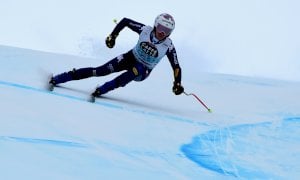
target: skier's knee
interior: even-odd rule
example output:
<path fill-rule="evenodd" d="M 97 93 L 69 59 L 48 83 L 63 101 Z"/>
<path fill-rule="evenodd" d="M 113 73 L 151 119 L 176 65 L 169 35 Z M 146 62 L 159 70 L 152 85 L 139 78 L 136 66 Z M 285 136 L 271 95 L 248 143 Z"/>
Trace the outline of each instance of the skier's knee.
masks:
<path fill-rule="evenodd" d="M 116 80 L 115 78 L 115 88 L 122 87 L 123 87 L 127 85 L 127 82 L 121 79 L 117 78 Z"/>
<path fill-rule="evenodd" d="M 134 81 L 142 81 L 148 77 L 149 71 L 149 70 L 144 67 L 140 66 L 136 66 L 138 67 L 134 67 L 133 66 L 132 71 L 134 75 L 135 76 Z"/>

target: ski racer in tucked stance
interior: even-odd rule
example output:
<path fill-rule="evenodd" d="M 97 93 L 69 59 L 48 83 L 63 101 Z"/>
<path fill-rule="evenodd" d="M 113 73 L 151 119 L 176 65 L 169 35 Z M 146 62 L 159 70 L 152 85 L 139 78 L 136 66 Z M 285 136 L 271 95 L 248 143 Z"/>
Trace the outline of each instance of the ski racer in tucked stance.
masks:
<path fill-rule="evenodd" d="M 106 39 L 106 43 L 107 47 L 112 48 L 114 47 L 116 38 L 121 30 L 125 27 L 127 27 L 140 35 L 137 43 L 134 48 L 125 53 L 114 58 L 103 65 L 95 68 L 91 67 L 72 70 L 52 77 L 49 83 L 49 89 L 52 90 L 58 84 L 73 80 L 78 80 L 96 76 L 104 76 L 116 72 L 125 71 L 114 79 L 105 83 L 101 86 L 97 87 L 95 91 L 90 95 L 95 101 L 95 97 L 99 97 L 104 94 L 118 87 L 123 87 L 131 81 L 142 81 L 148 77 L 152 70 L 166 54 L 174 72 L 174 81 L 172 90 L 177 95 L 183 93 L 184 89 L 181 83 L 181 69 L 178 62 L 176 50 L 169 37 L 175 27 L 175 21 L 171 15 L 165 13 L 157 16 L 155 20 L 154 27 L 148 26 L 124 17 L 116 26 L 110 35 Z"/>

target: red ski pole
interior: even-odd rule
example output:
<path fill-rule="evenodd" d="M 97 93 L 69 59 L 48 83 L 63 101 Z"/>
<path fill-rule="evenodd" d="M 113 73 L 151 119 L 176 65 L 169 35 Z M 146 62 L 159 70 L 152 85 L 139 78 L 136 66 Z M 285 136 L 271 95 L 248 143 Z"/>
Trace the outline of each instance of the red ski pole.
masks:
<path fill-rule="evenodd" d="M 207 107 L 204 103 L 205 102 L 202 102 L 200 98 L 196 95 L 193 93 L 188 93 L 184 92 L 185 95 L 190 96 L 191 95 L 197 99 L 208 111 L 209 112 L 211 113 L 212 112 L 210 108 Z"/>

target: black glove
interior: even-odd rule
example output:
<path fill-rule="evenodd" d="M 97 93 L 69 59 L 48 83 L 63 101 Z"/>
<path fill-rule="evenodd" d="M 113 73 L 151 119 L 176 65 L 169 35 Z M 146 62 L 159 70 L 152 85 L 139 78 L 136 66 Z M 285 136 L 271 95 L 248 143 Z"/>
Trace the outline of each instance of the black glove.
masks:
<path fill-rule="evenodd" d="M 106 41 L 106 46 L 110 48 L 113 48 L 115 44 L 115 40 L 118 35 L 109 35 L 106 39 L 105 43 Z"/>
<path fill-rule="evenodd" d="M 179 95 L 184 92 L 184 87 L 179 83 L 174 82 L 173 89 L 173 91 L 175 95 Z"/>

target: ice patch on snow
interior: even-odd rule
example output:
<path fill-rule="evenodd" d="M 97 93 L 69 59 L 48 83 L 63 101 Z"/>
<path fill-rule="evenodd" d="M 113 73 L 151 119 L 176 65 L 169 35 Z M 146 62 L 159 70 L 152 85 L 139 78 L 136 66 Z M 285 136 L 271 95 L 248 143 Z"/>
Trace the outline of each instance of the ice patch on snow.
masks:
<path fill-rule="evenodd" d="M 290 117 L 278 122 L 267 122 L 255 124 L 246 124 L 238 125 L 222 129 L 212 130 L 194 137 L 191 143 L 183 145 L 181 149 L 188 158 L 196 163 L 200 166 L 211 170 L 221 174 L 237 177 L 250 178 L 291 178 L 300 177 L 300 167 L 298 166 L 300 158 L 300 117 Z"/>

